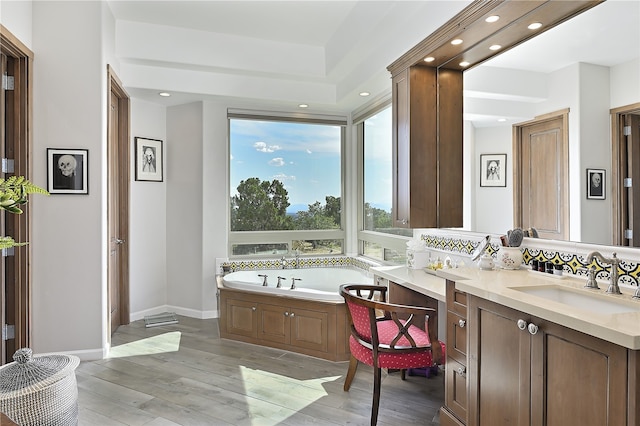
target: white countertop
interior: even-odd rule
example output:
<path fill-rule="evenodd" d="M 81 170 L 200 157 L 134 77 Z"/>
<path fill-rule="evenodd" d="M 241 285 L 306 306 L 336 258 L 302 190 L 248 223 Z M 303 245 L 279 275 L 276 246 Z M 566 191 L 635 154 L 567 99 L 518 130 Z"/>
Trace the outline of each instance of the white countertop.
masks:
<path fill-rule="evenodd" d="M 634 350 L 640 349 L 640 300 L 630 298 L 633 292 L 623 288 L 623 295 L 604 294 L 608 284 L 600 283 L 600 290 L 583 289 L 586 279 L 582 277 L 566 276 L 562 280 L 541 272 L 532 272 L 526 269 L 514 270 L 506 270 L 498 269 L 489 271 L 471 267 L 437 270 L 438 277 L 451 280 L 456 282 L 456 288 L 469 294 L 489 300 L 540 318 Z M 607 301 L 615 300 L 618 304 L 638 310 L 632 312 L 612 313 L 603 313 L 585 308 L 573 307 L 567 304 L 519 291 L 517 287 L 530 287 L 533 286 L 553 286 L 568 287 L 578 293 L 582 292 L 592 294 Z"/>
<path fill-rule="evenodd" d="M 445 279 L 439 277 L 428 273 L 421 269 L 413 269 L 402 266 L 381 266 L 369 268 L 375 275 L 392 281 L 405 287 L 443 302 L 446 302 L 446 283 Z"/>

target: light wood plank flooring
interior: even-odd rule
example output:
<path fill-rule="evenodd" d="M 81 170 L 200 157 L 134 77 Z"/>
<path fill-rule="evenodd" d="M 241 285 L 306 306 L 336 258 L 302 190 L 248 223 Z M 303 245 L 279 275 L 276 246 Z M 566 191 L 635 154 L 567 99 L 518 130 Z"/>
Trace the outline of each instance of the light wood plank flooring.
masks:
<path fill-rule="evenodd" d="M 146 328 L 143 320 L 119 328 L 112 340 L 112 353 L 108 359 L 81 363 L 76 372 L 79 394 L 79 426 L 142 425 L 154 426 L 187 425 L 368 425 L 370 421 L 373 373 L 371 368 L 361 364 L 349 392 L 342 391 L 348 362 L 335 363 L 284 351 L 220 339 L 217 319 L 205 320 L 180 317 L 178 324 Z M 383 374 L 379 425 L 438 425 L 437 412 L 444 399 L 443 374 L 431 379 L 416 376 L 401 380 L 399 373 Z"/>

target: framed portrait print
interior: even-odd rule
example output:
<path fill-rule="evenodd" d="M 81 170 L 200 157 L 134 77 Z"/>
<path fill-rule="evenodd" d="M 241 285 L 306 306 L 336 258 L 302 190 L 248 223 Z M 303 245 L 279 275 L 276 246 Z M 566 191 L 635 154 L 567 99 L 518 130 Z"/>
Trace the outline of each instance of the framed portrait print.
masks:
<path fill-rule="evenodd" d="M 602 169 L 587 169 L 587 199 L 592 199 L 605 200 L 605 195 L 606 171 Z"/>
<path fill-rule="evenodd" d="M 50 194 L 88 194 L 88 149 L 69 149 L 47 148 L 47 189 Z"/>
<path fill-rule="evenodd" d="M 162 140 L 151 139 L 140 137 L 135 137 L 135 180 L 140 181 L 150 181 L 163 182 L 163 159 Z"/>
<path fill-rule="evenodd" d="M 480 187 L 506 187 L 506 162 L 507 154 L 480 154 Z"/>

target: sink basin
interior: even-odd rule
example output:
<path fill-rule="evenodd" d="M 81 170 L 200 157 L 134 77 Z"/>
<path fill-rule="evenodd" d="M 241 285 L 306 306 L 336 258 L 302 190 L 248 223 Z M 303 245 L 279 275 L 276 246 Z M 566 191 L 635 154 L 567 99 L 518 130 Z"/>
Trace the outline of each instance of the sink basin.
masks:
<path fill-rule="evenodd" d="M 603 314 L 614 314 L 640 311 L 640 302 L 624 301 L 609 295 L 591 293 L 586 290 L 575 289 L 559 286 L 535 286 L 531 287 L 511 287 L 511 289 L 519 291 L 534 296 L 568 305 L 572 307 L 591 312 Z"/>

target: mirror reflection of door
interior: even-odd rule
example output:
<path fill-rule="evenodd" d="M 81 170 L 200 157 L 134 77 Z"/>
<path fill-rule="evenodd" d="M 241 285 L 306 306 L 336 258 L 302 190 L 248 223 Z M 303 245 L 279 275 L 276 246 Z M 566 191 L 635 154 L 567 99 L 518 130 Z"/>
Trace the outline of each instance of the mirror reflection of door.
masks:
<path fill-rule="evenodd" d="M 612 152 L 613 156 L 612 173 L 612 186 L 614 229 L 614 244 L 625 246 L 640 247 L 640 103 L 612 110 Z"/>
<path fill-rule="evenodd" d="M 535 228 L 541 238 L 568 240 L 569 234 L 568 153 L 568 138 L 567 127 L 568 109 L 541 116 L 531 121 L 514 125 L 513 129 L 514 137 L 514 224 L 524 229 Z"/>

